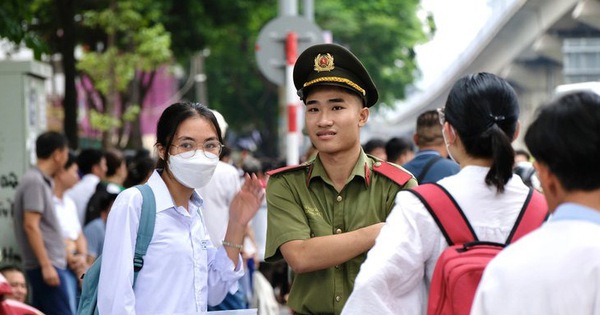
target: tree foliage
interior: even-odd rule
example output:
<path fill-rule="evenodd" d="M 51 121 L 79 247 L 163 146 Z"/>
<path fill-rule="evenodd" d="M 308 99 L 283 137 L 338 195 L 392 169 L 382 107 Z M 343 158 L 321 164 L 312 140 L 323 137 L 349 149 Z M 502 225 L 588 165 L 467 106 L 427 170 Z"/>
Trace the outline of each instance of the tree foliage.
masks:
<path fill-rule="evenodd" d="M 188 60 L 193 52 L 208 48 L 211 53 L 205 60 L 209 95 L 209 106 L 222 112 L 234 130 L 242 131 L 255 127 L 263 133 L 266 145 L 263 150 L 272 155 L 276 154 L 277 130 L 279 113 L 277 93 L 278 88 L 266 80 L 258 70 L 256 63 L 254 45 L 260 29 L 277 15 L 277 8 L 272 1 L 238 1 L 232 0 L 196 2 L 191 0 L 175 2 L 170 9 L 166 26 L 172 34 L 174 52 L 179 61 Z M 324 30 L 333 31 L 333 41 L 349 47 L 363 62 L 372 75 L 380 91 L 380 101 L 391 107 L 395 100 L 403 98 L 405 87 L 411 83 L 418 74 L 415 61 L 414 46 L 427 40 L 433 31 L 431 16 L 424 22 L 417 17 L 419 0 L 369 0 L 363 1 L 341 0 L 315 0 L 315 22 Z"/>
<path fill-rule="evenodd" d="M 223 112 L 233 131 L 242 132 L 257 128 L 262 133 L 266 144 L 262 149 L 269 155 L 276 155 L 276 149 L 279 115 L 278 87 L 266 80 L 259 71 L 255 59 L 255 42 L 261 28 L 278 15 L 276 2 L 271 0 L 225 0 L 219 1 L 171 0 L 102 0 L 87 2 L 68 0 L 4 0 L 0 6 L 0 35 L 16 43 L 24 43 L 40 52 L 46 50 L 52 52 L 60 51 L 57 46 L 61 38 L 61 24 L 55 19 L 70 20 L 61 16 L 59 8 L 68 4 L 75 7 L 72 19 L 76 17 L 76 41 L 91 48 L 79 65 L 79 69 L 92 78 L 99 93 L 110 96 L 112 89 L 118 91 L 128 104 L 142 104 L 132 96 L 144 89 L 138 83 L 149 80 L 135 76 L 141 73 L 151 73 L 157 64 L 169 60 L 171 51 L 175 61 L 188 70 L 191 57 L 201 51 L 208 52 L 204 60 L 209 106 Z M 415 61 L 414 46 L 426 41 L 434 30 L 431 17 L 424 21 L 418 18 L 419 0 L 315 0 L 315 21 L 322 29 L 332 31 L 334 42 L 347 46 L 362 60 L 380 90 L 380 102 L 392 107 L 395 100 L 403 98 L 405 87 L 411 84 L 418 72 Z M 185 96 L 188 100 L 199 100 L 190 90 Z M 110 34 L 115 35 L 115 43 L 109 44 Z M 104 43 L 104 47 L 96 49 L 98 42 Z M 107 72 L 107 68 L 114 70 L 114 76 Z M 118 10 L 110 10 L 111 2 Z M 112 75 L 114 82 L 107 81 Z M 138 89 L 131 88 L 137 83 Z"/>
<path fill-rule="evenodd" d="M 427 41 L 433 33 L 434 29 L 431 15 L 424 21 L 420 20 L 416 12 L 420 9 L 419 0 L 373 0 L 365 1 L 339 0 L 337 1 L 318 1 L 315 9 L 316 21 L 321 28 L 332 32 L 334 41 L 348 47 L 363 63 L 370 73 L 377 86 L 380 93 L 380 101 L 389 106 L 393 106 L 396 100 L 404 98 L 405 88 L 413 82 L 418 73 L 415 58 L 414 47 Z"/>
<path fill-rule="evenodd" d="M 165 25 L 172 35 L 174 56 L 183 64 L 188 64 L 191 56 L 196 52 L 203 50 L 211 51 L 205 59 L 205 69 L 208 94 L 208 106 L 221 112 L 226 118 L 233 131 L 247 132 L 253 129 L 260 130 L 267 145 L 263 148 L 266 154 L 276 155 L 276 146 L 278 111 L 277 87 L 271 84 L 262 77 L 256 65 L 255 54 L 255 42 L 261 28 L 271 19 L 276 17 L 277 9 L 273 1 L 261 0 L 238 0 L 206 1 L 183 0 L 172 3 L 165 17 Z M 192 92 L 185 96 L 194 102 L 199 100 Z"/>
<path fill-rule="evenodd" d="M 35 1 L 25 0 L 4 0 L 0 8 L 0 37 L 5 37 L 14 47 L 7 47 L 11 50 L 15 49 L 22 45 L 33 49 L 35 57 L 39 60 L 44 52 L 49 51 L 44 40 L 31 28 L 38 22 L 34 17 L 36 8 L 39 4 Z"/>
<path fill-rule="evenodd" d="M 170 48 L 171 39 L 162 24 L 153 22 L 160 17 L 160 7 L 147 0 L 122 0 L 117 2 L 113 0 L 104 9 L 84 11 L 83 26 L 104 35 L 102 48 L 86 52 L 77 65 L 78 69 L 93 82 L 93 87 L 102 100 L 102 104 L 95 104 L 91 98 L 88 103 L 91 108 L 90 122 L 94 128 L 103 132 L 102 144 L 106 147 L 124 144 L 123 137 L 127 140 L 132 139 L 134 147 L 141 145 L 141 136 L 139 132 L 139 113 L 145 97 L 157 69 L 171 60 L 172 54 Z M 122 128 L 130 123 L 134 124 L 134 128 Z M 111 141 L 115 138 L 119 139 L 116 144 Z M 151 80 L 143 80 L 148 75 Z M 118 138 L 114 133 L 118 131 Z"/>

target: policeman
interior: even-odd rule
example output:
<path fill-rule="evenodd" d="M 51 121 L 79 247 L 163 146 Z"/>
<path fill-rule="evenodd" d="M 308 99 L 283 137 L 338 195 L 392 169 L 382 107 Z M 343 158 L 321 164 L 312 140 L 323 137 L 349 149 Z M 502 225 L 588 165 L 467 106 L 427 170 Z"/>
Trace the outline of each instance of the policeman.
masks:
<path fill-rule="evenodd" d="M 321 44 L 310 47 L 299 56 L 293 71 L 294 84 L 305 107 L 305 124 L 311 141 L 318 151 L 316 157 L 301 165 L 285 167 L 271 172 L 267 187 L 268 219 L 267 240 L 265 256 L 267 261 L 277 261 L 283 257 L 295 274 L 287 305 L 297 314 L 339 314 L 352 290 L 355 278 L 393 205 L 396 194 L 400 189 L 414 187 L 417 183 L 412 175 L 400 167 L 380 160 L 364 153 L 360 144 L 360 128 L 365 125 L 369 117 L 369 108 L 375 104 L 378 98 L 378 92 L 368 72 L 357 58 L 347 49 L 335 44 Z"/>

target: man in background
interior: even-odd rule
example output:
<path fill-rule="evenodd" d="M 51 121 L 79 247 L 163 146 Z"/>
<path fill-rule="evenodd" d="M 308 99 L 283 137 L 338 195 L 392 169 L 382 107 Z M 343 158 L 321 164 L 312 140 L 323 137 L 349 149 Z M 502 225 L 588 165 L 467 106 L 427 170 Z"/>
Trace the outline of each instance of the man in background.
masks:
<path fill-rule="evenodd" d="M 407 170 L 415 176 L 419 184 L 436 182 L 445 177 L 453 175 L 459 172 L 460 168 L 458 164 L 452 160 L 447 159 L 448 153 L 443 139 L 442 130 L 442 125 L 440 124 L 439 115 L 436 110 L 430 110 L 422 113 L 418 116 L 416 124 L 416 130 L 413 136 L 413 141 L 420 148 L 412 160 L 402 165 Z"/>
<path fill-rule="evenodd" d="M 206 185 L 201 188 L 196 189 L 198 193 L 204 200 L 202 210 L 208 232 L 215 247 L 221 246 L 225 236 L 229 218 L 229 207 L 236 194 L 240 191 L 242 182 L 238 169 L 234 166 L 228 163 L 224 162 L 220 159 L 210 180 Z M 246 297 L 247 292 L 243 292 L 244 287 L 242 279 L 240 279 L 238 292 L 229 292 L 223 301 L 219 305 L 213 306 L 209 306 L 209 311 L 245 309 L 249 306 Z M 225 139 L 225 135 L 228 127 L 227 123 L 223 116 L 218 111 L 212 110 L 216 118 L 219 125 L 222 138 Z M 248 249 L 245 247 L 242 253 L 244 257 L 244 251 Z"/>
<path fill-rule="evenodd" d="M 46 132 L 37 137 L 36 144 L 37 163 L 25 173 L 15 192 L 14 213 L 14 227 L 16 239 L 23 255 L 23 265 L 30 283 L 32 292 L 32 305 L 48 315 L 73 315 L 69 303 L 69 294 L 66 286 L 67 268 L 66 250 L 60 225 L 55 212 L 53 197 L 53 177 L 59 170 L 63 168 L 68 158 L 68 144 L 65 136 L 55 132 Z"/>
<path fill-rule="evenodd" d="M 80 181 L 65 193 L 76 203 L 79 219 L 81 226 L 85 226 L 85 218 L 87 206 L 90 199 L 96 190 L 97 185 L 106 175 L 107 170 L 106 159 L 102 151 L 98 149 L 91 148 L 82 150 L 77 157 L 77 165 L 82 176 Z"/>
<path fill-rule="evenodd" d="M 373 138 L 366 142 L 363 146 L 363 151 L 367 154 L 369 154 L 378 158 L 384 161 L 387 161 L 388 159 L 386 152 L 386 141 L 382 139 L 378 138 Z"/>
<path fill-rule="evenodd" d="M 409 139 L 402 137 L 393 137 L 386 142 L 385 149 L 388 162 L 393 163 L 398 165 L 402 165 L 413 159 L 414 155 L 413 144 Z"/>

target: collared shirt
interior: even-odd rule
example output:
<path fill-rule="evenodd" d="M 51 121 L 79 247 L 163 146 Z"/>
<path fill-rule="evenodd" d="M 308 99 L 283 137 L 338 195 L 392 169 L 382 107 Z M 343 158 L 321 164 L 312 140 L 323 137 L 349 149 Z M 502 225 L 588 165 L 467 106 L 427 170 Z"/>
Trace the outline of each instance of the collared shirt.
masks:
<path fill-rule="evenodd" d="M 65 192 L 66 195 L 72 198 L 75 203 L 77 210 L 79 221 L 82 227 L 85 223 L 85 217 L 86 213 L 87 205 L 91 197 L 94 193 L 99 182 L 100 182 L 100 178 L 95 175 L 90 173 L 83 176 L 77 184 L 76 184 L 70 189 Z"/>
<path fill-rule="evenodd" d="M 214 173 L 209 182 L 203 187 L 196 190 L 203 199 L 202 213 L 206 223 L 207 229 L 213 244 L 220 244 L 224 239 L 226 233 L 229 217 L 229 207 L 234 197 L 241 190 L 241 178 L 237 169 L 233 166 L 220 160 L 217 165 Z"/>
<path fill-rule="evenodd" d="M 199 210 L 203 202 L 195 192 L 188 205 L 189 213 L 184 207 L 176 207 L 168 190 L 159 173 L 155 170 L 148 182 L 155 195 L 157 213 L 153 237 L 144 260 L 144 265 L 138 276 L 133 289 L 133 258 L 143 196 L 135 187 L 124 191 L 117 197 L 109 214 L 105 239 L 99 284 L 98 305 L 100 314 L 138 314 L 149 315 L 198 314 L 206 312 L 207 304 L 214 305 L 220 303 L 228 291 L 244 275 L 240 257 L 235 270 L 223 247 L 215 248 L 211 242 Z"/>
<path fill-rule="evenodd" d="M 82 231 L 81 225 L 78 218 L 76 205 L 72 199 L 68 196 L 64 195 L 62 199 L 58 198 L 57 196 L 53 196 L 53 198 L 56 214 L 62 230 L 63 238 L 70 240 L 76 240 Z"/>
<path fill-rule="evenodd" d="M 600 210 L 572 203 L 559 205 L 552 217 L 542 227 L 527 235 L 498 254 L 487 266 L 477 291 L 471 314 L 600 314 L 600 271 Z"/>
<path fill-rule="evenodd" d="M 335 189 L 318 156 L 305 167 L 287 171 L 271 176 L 267 185 L 268 223 L 265 257 L 267 261 L 275 261 L 282 258 L 279 247 L 290 240 L 305 240 L 312 237 L 325 236 L 356 230 L 385 220 L 393 205 L 395 195 L 403 188 L 388 178 L 372 171 L 375 160 L 362 152 L 344 188 L 339 192 Z M 295 275 L 290 294 L 288 304 L 298 314 L 330 313 L 339 314 L 354 285 L 354 280 L 367 254 L 364 253 L 336 267 Z M 406 184 L 404 188 L 415 186 L 417 182 L 413 179 Z"/>
<path fill-rule="evenodd" d="M 419 183 L 419 184 L 436 182 L 441 179 L 456 174 L 460 171 L 460 167 L 457 163 L 450 159 L 442 158 L 432 164 L 425 175 Z M 431 159 L 441 157 L 440 153 L 434 150 L 422 150 L 417 152 L 414 158 L 410 161 L 401 166 L 410 172 L 417 178 L 421 177 L 425 167 Z"/>
<path fill-rule="evenodd" d="M 32 249 L 26 232 L 23 225 L 24 221 L 24 212 L 29 211 L 41 214 L 39 225 L 47 255 L 55 268 L 65 269 L 67 265 L 65 245 L 62 235 L 61 227 L 55 212 L 52 192 L 53 186 L 53 182 L 51 178 L 47 176 L 37 167 L 32 167 L 23 175 L 15 192 L 14 203 L 14 227 L 16 239 L 23 256 L 23 267 L 26 269 L 40 268 L 39 262 Z"/>
<path fill-rule="evenodd" d="M 400 192 L 397 197 L 395 206 L 388 218 L 357 277 L 354 290 L 342 314 L 425 314 L 427 303 L 429 286 L 435 265 L 439 256 L 448 246 L 444 237 L 428 211 L 416 196 L 409 192 Z M 442 179 L 437 183 L 447 189 L 463 211 L 480 240 L 504 243 L 507 238 L 526 199 L 529 189 L 518 176 L 513 176 L 506 185 L 504 193 L 497 193 L 495 186 L 487 186 L 484 181 L 489 168 L 476 166 L 466 166 L 456 175 Z"/>

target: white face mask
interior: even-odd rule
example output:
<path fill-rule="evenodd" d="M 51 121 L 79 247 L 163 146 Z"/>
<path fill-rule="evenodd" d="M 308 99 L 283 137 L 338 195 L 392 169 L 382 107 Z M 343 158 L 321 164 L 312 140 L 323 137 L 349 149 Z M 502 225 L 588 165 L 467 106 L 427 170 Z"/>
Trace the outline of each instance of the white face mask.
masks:
<path fill-rule="evenodd" d="M 452 155 L 450 150 L 450 146 L 446 138 L 446 136 L 444 132 L 444 127 L 442 130 L 442 134 L 445 146 L 449 157 L 456 162 L 456 158 L 455 160 Z M 450 125 L 449 128 L 454 136 L 456 137 L 454 130 Z"/>
<path fill-rule="evenodd" d="M 178 182 L 189 188 L 200 188 L 206 185 L 211 179 L 219 160 L 218 156 L 208 152 L 196 152 L 192 158 L 185 158 L 181 157 L 181 154 L 169 156 L 169 168 L 172 173 Z M 214 156 L 214 158 L 207 157 L 206 155 Z"/>

